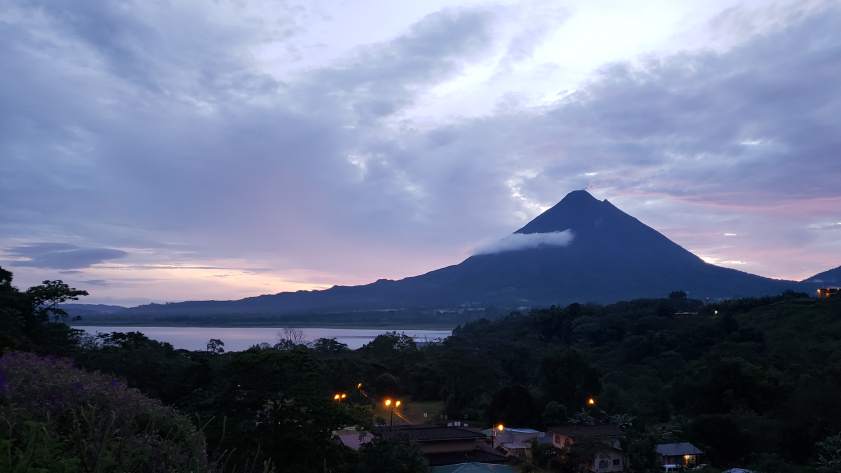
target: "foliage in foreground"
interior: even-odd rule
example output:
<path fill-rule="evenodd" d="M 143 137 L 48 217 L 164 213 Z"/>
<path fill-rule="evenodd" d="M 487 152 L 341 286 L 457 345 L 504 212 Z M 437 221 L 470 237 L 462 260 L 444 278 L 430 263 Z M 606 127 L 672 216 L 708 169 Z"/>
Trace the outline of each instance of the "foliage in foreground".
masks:
<path fill-rule="evenodd" d="M 356 473 L 427 473 L 429 469 L 428 463 L 417 446 L 406 441 L 396 440 L 375 439 L 375 440 L 363 446 L 360 450 L 359 460 L 356 467 Z"/>
<path fill-rule="evenodd" d="M 208 471 L 204 437 L 188 419 L 156 400 L 150 399 L 111 376 L 88 372 L 75 368 L 69 360 L 19 352 L 9 352 L 0 357 L 0 452 L 0 471 L 41 472 L 104 472 L 108 471 L 155 472 L 195 472 Z"/>
<path fill-rule="evenodd" d="M 410 406 L 420 401 L 443 405 L 446 416 L 482 423 L 543 428 L 572 420 L 579 422 L 622 422 L 627 438 L 624 446 L 632 472 L 658 472 L 652 446 L 657 442 L 691 441 L 708 453 L 704 460 L 721 469 L 738 466 L 768 473 L 837 473 L 841 455 L 841 300 L 819 301 L 798 294 L 710 303 L 690 300 L 678 292 L 666 299 L 638 300 L 602 306 L 572 304 L 461 325 L 446 341 L 418 347 L 410 337 L 396 333 L 385 334 L 355 352 L 334 340 L 305 341 L 291 336 L 274 345 L 261 345 L 242 352 L 224 352 L 222 341 L 212 341 L 205 352 L 179 350 L 136 333 L 108 334 L 85 340 L 64 325 L 50 322 L 51 302 L 73 293 L 56 280 L 37 290 L 17 291 L 0 270 L 0 348 L 66 354 L 82 367 L 125 378 L 129 385 L 197 419 L 209 445 L 208 454 L 225 472 L 254 473 L 274 464 L 281 471 L 312 472 L 343 472 L 361 468 L 375 469 L 378 461 L 401 450 L 379 452 L 373 446 L 358 455 L 332 440 L 332 431 L 347 424 L 364 426 L 371 421 L 370 404 L 387 396 L 402 398 Z M 36 455 L 62 460 L 68 448 L 53 431 L 29 430 L 28 424 L 16 433 L 18 458 L 31 458 L 27 445 L 45 449 Z M 569 467 L 568 457 L 549 449 L 537 449 L 534 463 L 556 471 Z M 341 403 L 331 400 L 337 391 L 349 394 Z M 72 471 L 79 466 L 70 458 L 62 471 Z M 21 441 L 41 434 L 50 441 Z M 586 403 L 590 396 L 598 400 L 594 407 Z"/>

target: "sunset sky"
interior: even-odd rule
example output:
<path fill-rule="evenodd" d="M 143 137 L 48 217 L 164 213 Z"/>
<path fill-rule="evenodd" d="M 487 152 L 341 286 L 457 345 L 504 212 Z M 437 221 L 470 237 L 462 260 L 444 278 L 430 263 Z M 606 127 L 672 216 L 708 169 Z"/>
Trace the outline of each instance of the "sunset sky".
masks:
<path fill-rule="evenodd" d="M 132 304 L 193 299 L 224 299 L 409 276 L 457 262 L 516 229 L 573 190 L 585 188 L 600 200 L 605 198 L 708 261 L 770 277 L 801 279 L 841 263 L 841 1 L 685 1 L 449 2 L 327 1 L 279 2 L 105 2 L 0 0 L 0 265 L 13 271 L 21 288 L 46 279 L 61 279 L 93 293 L 84 302 Z"/>

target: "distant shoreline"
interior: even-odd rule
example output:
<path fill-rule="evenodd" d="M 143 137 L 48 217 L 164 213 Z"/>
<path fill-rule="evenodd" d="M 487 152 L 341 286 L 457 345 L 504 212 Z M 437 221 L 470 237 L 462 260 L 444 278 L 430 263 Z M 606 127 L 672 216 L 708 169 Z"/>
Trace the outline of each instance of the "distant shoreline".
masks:
<path fill-rule="evenodd" d="M 69 325 L 74 328 L 94 327 L 99 326 L 128 327 L 191 327 L 214 328 L 301 328 L 338 328 L 384 330 L 452 330 L 460 324 L 395 323 L 388 323 L 378 324 L 374 323 L 330 322 L 307 323 L 301 322 L 276 322 L 272 323 L 264 322 L 249 323 L 245 322 L 226 323 L 222 322 L 204 322 L 198 321 L 192 322 L 150 321 L 146 322 L 136 321 L 113 321 L 104 320 L 100 321 L 75 321 Z"/>

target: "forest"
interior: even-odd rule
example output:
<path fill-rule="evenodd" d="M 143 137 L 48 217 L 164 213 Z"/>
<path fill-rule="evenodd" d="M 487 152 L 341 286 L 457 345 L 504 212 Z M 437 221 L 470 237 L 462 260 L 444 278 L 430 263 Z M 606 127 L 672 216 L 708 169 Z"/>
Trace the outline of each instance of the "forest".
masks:
<path fill-rule="evenodd" d="M 760 472 L 825 473 L 841 471 L 841 300 L 819 300 L 793 291 L 775 297 L 718 301 L 697 301 L 678 291 L 660 299 L 546 308 L 464 323 L 442 342 L 420 345 L 401 333 L 389 333 L 354 351 L 330 338 L 308 341 L 291 336 L 241 352 L 224 352 L 224 340 L 210 340 L 206 351 L 181 351 L 137 333 L 114 333 L 89 336 L 66 325 L 62 304 L 86 295 L 57 280 L 22 290 L 14 287 L 11 272 L 0 271 L 0 471 L 32 472 L 145 471 L 278 472 L 427 471 L 412 445 L 378 440 L 356 452 L 335 441 L 333 431 L 346 426 L 370 427 L 385 420 L 375 406 L 385 397 L 400 398 L 407 405 L 438 406 L 429 423 L 461 418 L 487 427 L 496 423 L 540 429 L 567 422 L 619 424 L 624 432 L 624 446 L 633 472 L 659 472 L 653 453 L 655 442 L 689 441 L 706 451 L 710 472 L 740 465 Z M 533 462 L 517 465 L 523 471 L 575 471 L 564 458 L 535 444 Z M 347 398 L 337 403 L 333 393 L 347 393 Z"/>

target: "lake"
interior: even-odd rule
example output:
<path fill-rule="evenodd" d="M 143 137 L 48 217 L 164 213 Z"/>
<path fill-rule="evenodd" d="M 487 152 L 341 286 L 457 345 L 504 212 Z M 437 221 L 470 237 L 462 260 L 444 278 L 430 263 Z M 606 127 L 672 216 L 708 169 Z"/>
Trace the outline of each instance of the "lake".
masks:
<path fill-rule="evenodd" d="M 225 342 L 225 351 L 241 351 L 259 343 L 276 343 L 283 335 L 284 327 L 169 327 L 147 326 L 78 326 L 74 327 L 83 330 L 91 334 L 117 332 L 140 332 L 152 339 L 172 344 L 175 348 L 191 350 L 204 350 L 209 339 L 219 339 Z M 298 327 L 294 330 L 301 332 L 305 340 L 310 342 L 320 338 L 334 338 L 352 349 L 356 349 L 369 342 L 379 335 L 391 331 L 402 332 L 412 337 L 418 342 L 433 341 L 445 338 L 451 335 L 451 330 L 382 329 Z"/>

